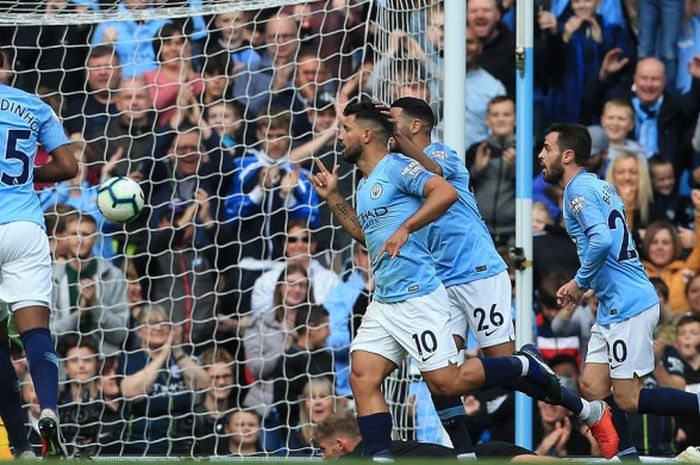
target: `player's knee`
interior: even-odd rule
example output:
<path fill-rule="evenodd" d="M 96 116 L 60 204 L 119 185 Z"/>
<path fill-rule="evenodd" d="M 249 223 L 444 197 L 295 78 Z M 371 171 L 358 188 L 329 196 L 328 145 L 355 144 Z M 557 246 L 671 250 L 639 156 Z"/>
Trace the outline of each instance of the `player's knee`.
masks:
<path fill-rule="evenodd" d="M 628 413 L 636 413 L 638 409 L 638 404 L 639 392 L 630 392 L 620 391 L 613 393 L 614 400 L 617 406 L 624 411 Z"/>
<path fill-rule="evenodd" d="M 353 367 L 350 376 L 350 384 L 354 393 L 361 392 L 370 391 L 380 387 L 383 380 L 383 377 L 381 373 L 375 373 L 369 370 Z"/>

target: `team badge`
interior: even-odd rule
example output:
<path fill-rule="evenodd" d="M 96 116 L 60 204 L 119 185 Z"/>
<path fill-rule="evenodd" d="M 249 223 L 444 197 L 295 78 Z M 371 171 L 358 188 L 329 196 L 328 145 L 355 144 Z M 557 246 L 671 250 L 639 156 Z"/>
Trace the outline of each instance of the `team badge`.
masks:
<path fill-rule="evenodd" d="M 383 193 L 383 189 L 381 185 L 382 184 L 376 183 L 372 188 L 370 193 L 370 197 L 374 200 L 378 199 L 382 194 Z"/>

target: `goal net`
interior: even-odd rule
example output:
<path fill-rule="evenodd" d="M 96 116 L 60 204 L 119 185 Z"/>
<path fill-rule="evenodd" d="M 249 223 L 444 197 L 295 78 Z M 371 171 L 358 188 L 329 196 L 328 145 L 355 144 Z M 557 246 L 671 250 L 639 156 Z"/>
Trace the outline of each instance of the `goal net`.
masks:
<path fill-rule="evenodd" d="M 349 380 L 349 344 L 367 304 L 372 285 L 366 253 L 345 234 L 305 177 L 319 161 L 329 168 L 340 164 L 340 191 L 351 200 L 359 174 L 342 162 L 336 142 L 337 117 L 347 102 L 365 96 L 387 103 L 407 95 L 426 98 L 440 115 L 443 40 L 442 2 L 435 0 L 333 0 L 310 2 L 263 0 L 121 0 L 0 1 L 0 49 L 10 66 L 0 72 L 0 81 L 39 95 L 60 116 L 82 169 L 76 179 L 56 185 L 37 185 L 54 257 L 54 293 L 51 328 L 57 340 L 61 369 L 60 415 L 70 452 L 78 456 L 113 455 L 222 455 L 264 452 L 275 454 L 314 454 L 311 426 L 330 411 L 352 408 Z M 442 433 L 432 416 L 415 413 L 427 396 L 407 364 L 388 380 L 384 389 L 394 415 L 396 437 L 425 439 Z M 97 186 L 116 175 L 138 180 L 147 198 L 140 217 L 124 225 L 108 222 L 96 207 Z M 18 339 L 12 345 L 27 412 L 28 430 L 35 435 L 37 404 Z M 35 164 L 44 163 L 49 155 L 40 149 Z"/>

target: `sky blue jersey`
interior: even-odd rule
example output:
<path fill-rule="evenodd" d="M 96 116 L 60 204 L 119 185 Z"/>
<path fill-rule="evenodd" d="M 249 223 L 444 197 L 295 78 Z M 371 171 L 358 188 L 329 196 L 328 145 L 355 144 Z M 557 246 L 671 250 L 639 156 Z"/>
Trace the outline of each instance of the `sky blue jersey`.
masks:
<path fill-rule="evenodd" d="M 459 194 L 459 200 L 440 218 L 434 223 L 428 226 L 429 234 L 429 249 L 434 258 L 437 274 L 445 287 L 462 284 L 496 275 L 507 269 L 507 265 L 496 250 L 488 229 L 479 212 L 476 199 L 469 187 L 469 173 L 461 159 L 453 149 L 443 143 L 433 143 L 424 149 L 426 155 L 441 166 L 443 173 L 443 178 L 449 182 Z"/>
<path fill-rule="evenodd" d="M 567 231 L 576 245 L 581 265 L 575 278 L 579 286 L 584 289 L 592 288 L 600 302 L 597 314 L 597 323 L 605 325 L 626 320 L 658 303 L 657 295 L 645 272 L 626 222 L 623 203 L 614 186 L 592 174 L 582 170 L 569 182 L 564 191 L 564 217 Z"/>
<path fill-rule="evenodd" d="M 401 249 L 398 258 L 391 259 L 386 253 L 377 259 L 377 252 L 385 242 L 399 227 L 403 222 L 417 211 L 423 203 L 423 191 L 427 182 L 433 175 L 425 170 L 419 163 L 397 153 L 390 153 L 379 162 L 368 177 L 359 181 L 356 197 L 356 210 L 370 256 L 373 261 L 376 284 L 374 299 L 383 302 L 398 302 L 430 293 L 440 285 L 427 244 L 428 228 L 423 228 L 410 234 L 408 241 Z"/>
<path fill-rule="evenodd" d="M 18 221 L 30 221 L 45 227 L 44 222 L 43 211 L 33 186 L 34 161 L 39 142 L 50 153 L 58 147 L 69 143 L 62 126 L 52 109 L 36 96 L 0 83 L 0 224 Z"/>

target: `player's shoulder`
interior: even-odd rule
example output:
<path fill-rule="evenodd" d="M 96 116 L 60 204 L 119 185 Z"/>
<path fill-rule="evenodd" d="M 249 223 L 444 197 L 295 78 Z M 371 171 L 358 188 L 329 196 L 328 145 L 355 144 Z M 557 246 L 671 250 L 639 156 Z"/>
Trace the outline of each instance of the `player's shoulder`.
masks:
<path fill-rule="evenodd" d="M 446 144 L 441 142 L 432 142 L 425 150 L 426 154 L 433 160 L 449 160 L 453 159 L 458 158 L 456 151 Z"/>
<path fill-rule="evenodd" d="M 30 104 L 38 106 L 46 106 L 46 104 L 36 95 L 20 89 L 10 86 L 4 84 L 0 84 L 0 98 L 4 98 L 7 100 L 12 100 L 16 101 L 21 104 Z"/>

